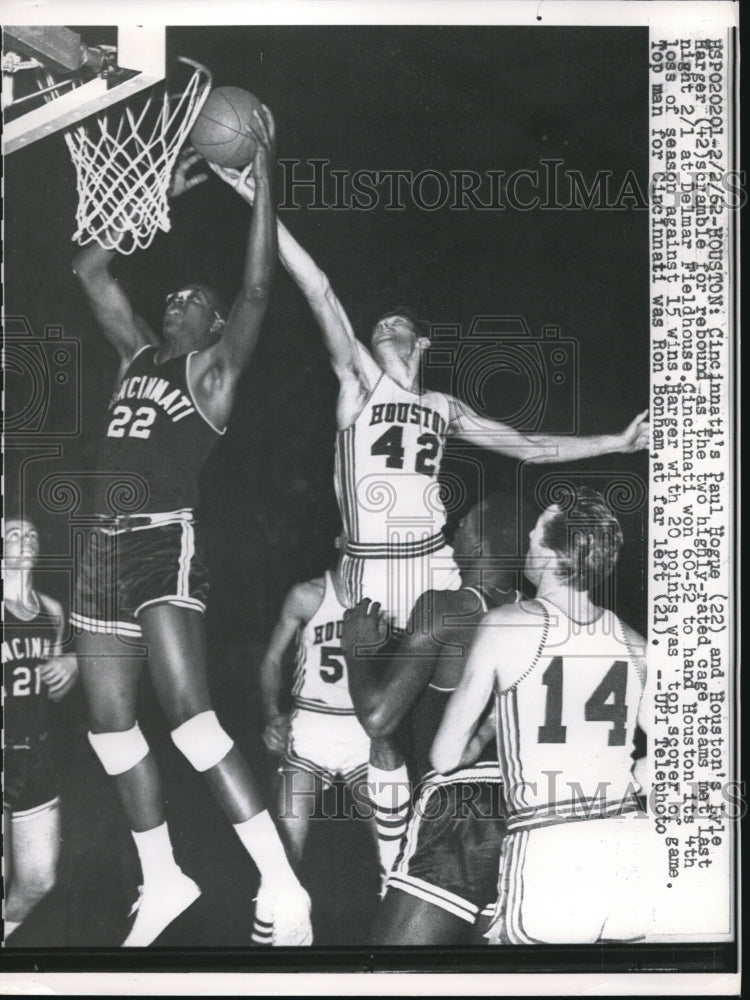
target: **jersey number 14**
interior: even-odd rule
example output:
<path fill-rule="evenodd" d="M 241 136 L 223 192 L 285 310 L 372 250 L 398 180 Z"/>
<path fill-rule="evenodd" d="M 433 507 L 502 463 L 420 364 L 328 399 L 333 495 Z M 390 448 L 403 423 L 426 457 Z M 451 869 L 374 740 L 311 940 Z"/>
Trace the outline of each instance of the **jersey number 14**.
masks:
<path fill-rule="evenodd" d="M 584 721 L 611 722 L 612 726 L 608 735 L 608 746 L 624 746 L 626 741 L 627 706 L 625 702 L 628 676 L 628 661 L 616 660 L 611 666 L 584 706 Z M 544 725 L 538 727 L 538 744 L 562 744 L 566 742 L 567 727 L 562 724 L 563 692 L 563 657 L 554 657 L 542 675 L 541 682 L 547 688 Z"/>

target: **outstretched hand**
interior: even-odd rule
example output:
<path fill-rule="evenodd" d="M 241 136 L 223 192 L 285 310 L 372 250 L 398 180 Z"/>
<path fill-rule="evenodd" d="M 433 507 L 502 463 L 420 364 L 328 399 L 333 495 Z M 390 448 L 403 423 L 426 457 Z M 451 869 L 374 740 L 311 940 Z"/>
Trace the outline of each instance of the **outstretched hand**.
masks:
<path fill-rule="evenodd" d="M 269 721 L 262 735 L 263 741 L 268 750 L 276 754 L 281 754 L 286 751 L 290 726 L 290 718 L 288 714 L 279 714 Z"/>
<path fill-rule="evenodd" d="M 343 625 L 341 645 L 347 657 L 356 657 L 362 647 L 378 648 L 389 639 L 389 625 L 385 614 L 381 609 L 380 602 L 372 602 L 368 599 L 363 599 L 354 608 L 346 610 L 343 617 Z"/>
<path fill-rule="evenodd" d="M 206 169 L 206 165 L 199 153 L 189 146 L 185 146 L 180 152 L 171 177 L 169 192 L 169 196 L 172 200 L 208 180 L 209 175 Z M 198 171 L 193 171 L 192 176 L 187 176 L 197 164 L 202 164 Z"/>
<path fill-rule="evenodd" d="M 254 121 L 250 128 L 258 147 L 255 157 L 247 166 L 242 169 L 221 166 L 214 163 L 207 163 L 211 170 L 226 183 L 233 187 L 242 198 L 252 206 L 254 200 L 256 183 L 255 178 L 259 173 L 267 171 L 269 163 L 275 152 L 276 126 L 270 109 L 263 103 L 261 112 L 253 111 Z"/>
<path fill-rule="evenodd" d="M 624 453 L 630 453 L 648 448 L 650 440 L 650 425 L 648 419 L 648 408 L 636 416 L 621 435 L 621 445 L 619 450 Z"/>
<path fill-rule="evenodd" d="M 255 191 L 255 180 L 252 174 L 254 161 L 241 170 L 222 166 L 214 163 L 208 163 L 209 168 L 226 183 L 235 189 L 241 197 L 251 205 L 254 201 Z"/>

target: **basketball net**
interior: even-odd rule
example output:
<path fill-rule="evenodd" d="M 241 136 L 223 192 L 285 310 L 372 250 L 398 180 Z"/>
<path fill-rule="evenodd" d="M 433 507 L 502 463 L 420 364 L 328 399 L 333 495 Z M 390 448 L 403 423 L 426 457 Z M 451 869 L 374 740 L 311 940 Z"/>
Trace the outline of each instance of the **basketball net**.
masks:
<path fill-rule="evenodd" d="M 158 230 L 168 232 L 170 228 L 168 195 L 172 170 L 180 150 L 211 89 L 212 75 L 203 65 L 181 56 L 179 61 L 192 67 L 194 71 L 184 91 L 176 95 L 152 93 L 138 114 L 129 107 L 111 109 L 66 132 L 65 138 L 76 171 L 78 200 L 75 232 L 72 239 L 82 246 L 95 241 L 105 249 L 127 254 L 150 246 Z"/>

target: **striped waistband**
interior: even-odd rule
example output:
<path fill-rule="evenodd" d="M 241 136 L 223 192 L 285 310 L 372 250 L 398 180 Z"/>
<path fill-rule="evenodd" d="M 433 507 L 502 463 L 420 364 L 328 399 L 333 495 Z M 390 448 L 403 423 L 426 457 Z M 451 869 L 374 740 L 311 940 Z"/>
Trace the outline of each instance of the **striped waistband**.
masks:
<path fill-rule="evenodd" d="M 472 765 L 462 768 L 447 775 L 441 774 L 433 770 L 427 771 L 417 784 L 420 789 L 459 784 L 469 784 L 487 782 L 495 784 L 503 782 L 498 761 L 487 760 L 479 761 Z"/>
<path fill-rule="evenodd" d="M 540 807 L 527 809 L 509 814 L 507 822 L 507 829 L 509 833 L 523 830 L 527 830 L 565 823 L 614 818 L 638 813 L 646 815 L 636 797 L 629 796 L 621 800 L 609 800 L 578 798 L 559 802 L 549 803 Z"/>
<path fill-rule="evenodd" d="M 374 559 L 409 558 L 417 558 L 437 551 L 446 546 L 447 544 L 443 530 L 425 539 L 408 542 L 393 542 L 369 543 L 347 540 L 344 551 L 347 555 Z"/>
<path fill-rule="evenodd" d="M 112 535 L 159 526 L 180 523 L 195 523 L 192 509 L 182 509 L 175 511 L 149 514 L 119 515 L 97 515 L 96 529 L 106 534 Z"/>
<path fill-rule="evenodd" d="M 356 716 L 354 708 L 348 708 L 331 706 L 321 702 L 317 702 L 299 697 L 294 697 L 294 707 L 299 710 L 313 712 L 323 714 L 341 716 Z"/>

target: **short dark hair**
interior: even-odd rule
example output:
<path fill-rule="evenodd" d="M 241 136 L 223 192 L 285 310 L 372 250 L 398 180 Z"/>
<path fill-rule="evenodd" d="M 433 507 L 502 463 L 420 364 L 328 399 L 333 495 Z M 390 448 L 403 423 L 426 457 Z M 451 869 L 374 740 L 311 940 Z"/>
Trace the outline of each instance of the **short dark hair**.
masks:
<path fill-rule="evenodd" d="M 229 305 L 227 299 L 215 285 L 209 282 L 200 281 L 193 283 L 198 287 L 205 291 L 210 297 L 216 312 L 220 315 L 222 319 L 226 320 L 229 310 Z"/>
<path fill-rule="evenodd" d="M 479 505 L 481 511 L 483 540 L 488 543 L 490 553 L 494 555 L 516 555 L 518 547 L 519 525 L 519 508 L 517 496 L 512 491 L 498 491 L 485 498 Z"/>
<path fill-rule="evenodd" d="M 559 510 L 545 523 L 543 545 L 558 554 L 558 578 L 578 591 L 591 591 L 600 586 L 614 570 L 623 541 L 622 531 L 618 520 L 600 492 L 587 487 L 571 487 L 568 500 L 557 504 Z"/>
<path fill-rule="evenodd" d="M 397 306 L 380 314 L 372 325 L 373 331 L 380 321 L 389 317 L 399 316 L 408 320 L 412 325 L 418 338 L 422 338 L 431 339 L 431 325 L 429 321 L 420 317 L 415 310 L 407 306 Z"/>

